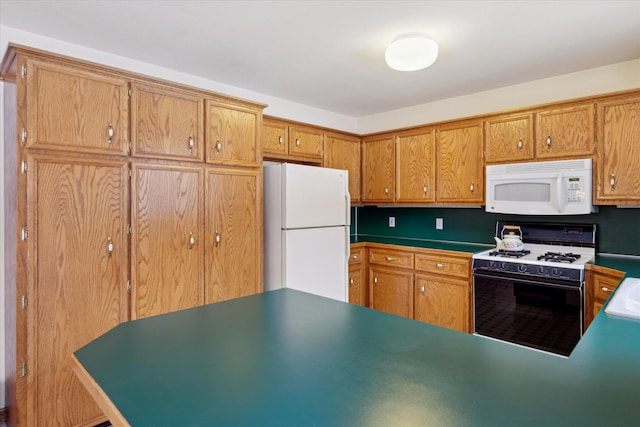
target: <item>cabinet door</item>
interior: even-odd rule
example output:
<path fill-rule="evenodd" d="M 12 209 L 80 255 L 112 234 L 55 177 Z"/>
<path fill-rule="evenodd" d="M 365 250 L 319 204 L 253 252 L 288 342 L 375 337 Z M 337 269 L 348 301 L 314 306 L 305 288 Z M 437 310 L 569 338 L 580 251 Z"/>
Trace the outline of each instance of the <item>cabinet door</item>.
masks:
<path fill-rule="evenodd" d="M 319 129 L 296 126 L 289 126 L 289 133 L 290 138 L 289 143 L 289 154 L 307 156 L 318 158 L 322 158 L 324 142 L 324 132 Z"/>
<path fill-rule="evenodd" d="M 413 272 L 407 271 L 388 269 L 372 266 L 369 271 L 370 303 L 371 308 L 409 318 L 413 318 Z"/>
<path fill-rule="evenodd" d="M 165 165 L 133 164 L 132 173 L 132 318 L 140 318 L 197 306 L 203 304 L 203 258 L 204 252 L 203 213 L 203 168 Z"/>
<path fill-rule="evenodd" d="M 276 120 L 267 119 L 265 118 L 263 122 L 262 133 L 262 145 L 263 153 L 274 154 L 283 156 L 288 154 L 288 136 L 289 128 L 287 124 Z"/>
<path fill-rule="evenodd" d="M 521 114 L 496 117 L 485 122 L 485 131 L 486 163 L 528 160 L 532 160 L 534 156 L 533 145 L 534 140 L 533 131 L 533 113 Z"/>
<path fill-rule="evenodd" d="M 349 174 L 349 191 L 352 203 L 358 203 L 361 201 L 360 192 L 361 143 L 359 138 L 331 133 L 325 135 L 324 162 L 324 167 L 339 169 L 348 170 Z"/>
<path fill-rule="evenodd" d="M 233 171 L 212 169 L 206 171 L 206 207 L 205 234 L 206 238 L 205 249 L 205 304 L 262 292 L 262 200 L 258 196 L 257 190 L 262 185 L 257 171 Z"/>
<path fill-rule="evenodd" d="M 362 185 L 362 200 L 365 202 L 394 202 L 395 193 L 395 146 L 393 136 L 388 136 L 381 139 L 367 139 L 363 140 L 362 149 L 363 178 Z"/>
<path fill-rule="evenodd" d="M 257 138 L 259 134 L 259 125 L 261 128 L 261 115 L 258 111 L 240 107 L 234 107 L 208 100 L 207 109 L 206 162 L 211 163 L 251 166 L 258 166 L 261 159 Z"/>
<path fill-rule="evenodd" d="M 417 134 L 401 135 L 396 138 L 396 171 L 397 177 L 396 202 L 435 202 L 435 131 L 431 129 Z"/>
<path fill-rule="evenodd" d="M 128 148 L 128 86 L 125 80 L 72 67 L 27 59 L 27 143 L 29 147 L 68 151 L 117 155 L 126 155 Z"/>
<path fill-rule="evenodd" d="M 593 155 L 594 149 L 594 104 L 586 104 L 577 106 L 538 112 L 536 123 L 536 158 L 540 159 L 562 157 L 581 157 Z"/>
<path fill-rule="evenodd" d="M 204 157 L 204 128 L 203 124 L 204 114 L 204 101 L 202 96 L 192 93 L 173 90 L 160 86 L 138 83 L 132 83 L 131 116 L 132 155 L 136 157 L 148 157 L 203 161 Z"/>
<path fill-rule="evenodd" d="M 635 97 L 598 104 L 598 139 L 600 143 L 598 149 L 596 197 L 599 204 L 627 204 L 631 205 L 640 204 L 640 150 L 640 97 Z"/>
<path fill-rule="evenodd" d="M 467 124 L 461 124 L 440 128 L 437 132 L 437 175 L 438 179 L 437 200 L 441 202 L 449 202 L 482 204 L 484 197 L 483 164 L 482 160 L 483 146 L 482 122 Z"/>
<path fill-rule="evenodd" d="M 416 274 L 415 301 L 415 308 L 414 319 L 463 332 L 469 332 L 469 282 L 432 275 L 424 275 Z"/>
<path fill-rule="evenodd" d="M 30 425 L 93 425 L 102 418 L 102 413 L 73 371 L 70 357 L 74 351 L 126 320 L 128 311 L 126 281 L 127 276 L 128 244 L 126 231 L 128 200 L 127 187 L 128 171 L 124 162 L 114 161 L 34 156 L 29 163 L 29 210 L 32 214 L 29 221 L 29 249 L 35 268 L 29 276 L 27 321 L 28 325 L 28 359 L 24 359 L 29 369 L 27 389 Z"/>
<path fill-rule="evenodd" d="M 364 298 L 363 285 L 363 269 L 361 264 L 357 265 L 350 265 L 349 268 L 348 281 L 349 303 L 355 304 L 357 305 L 366 306 Z"/>

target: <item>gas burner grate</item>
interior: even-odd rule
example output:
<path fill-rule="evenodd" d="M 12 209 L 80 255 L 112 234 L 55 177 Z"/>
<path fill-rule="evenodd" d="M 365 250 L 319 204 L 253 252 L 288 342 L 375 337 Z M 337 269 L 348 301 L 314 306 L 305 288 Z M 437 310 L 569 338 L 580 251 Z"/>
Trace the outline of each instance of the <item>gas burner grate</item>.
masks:
<path fill-rule="evenodd" d="M 544 254 L 537 257 L 537 260 L 547 261 L 554 262 L 563 262 L 572 263 L 581 257 L 581 254 L 567 253 L 552 252 L 548 252 Z"/>
<path fill-rule="evenodd" d="M 489 252 L 490 257 L 491 256 L 501 257 L 512 258 L 520 258 L 529 254 L 531 254 L 529 250 L 512 251 L 504 250 L 498 250 Z"/>

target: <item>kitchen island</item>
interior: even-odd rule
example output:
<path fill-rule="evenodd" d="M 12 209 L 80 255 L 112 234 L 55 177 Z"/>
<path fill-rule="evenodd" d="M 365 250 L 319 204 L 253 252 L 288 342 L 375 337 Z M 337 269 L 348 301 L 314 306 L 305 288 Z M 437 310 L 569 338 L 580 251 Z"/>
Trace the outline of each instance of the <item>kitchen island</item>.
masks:
<path fill-rule="evenodd" d="M 274 426 L 507 426 L 640 426 L 640 322 L 599 314 L 569 359 L 451 330 L 289 289 L 284 289 L 177 312 L 124 323 L 75 352 L 75 370 L 114 425 L 148 426 L 203 425 Z"/>

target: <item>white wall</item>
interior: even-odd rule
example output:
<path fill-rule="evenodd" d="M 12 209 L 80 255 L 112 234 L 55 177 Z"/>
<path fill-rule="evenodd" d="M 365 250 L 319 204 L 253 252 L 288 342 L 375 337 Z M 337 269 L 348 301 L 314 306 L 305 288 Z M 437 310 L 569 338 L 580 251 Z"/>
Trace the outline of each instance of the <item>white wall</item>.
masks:
<path fill-rule="evenodd" d="M 629 89 L 640 88 L 640 59 L 634 60 L 520 84 L 415 106 L 359 118 L 357 133 L 364 134 L 465 117 L 548 103 Z"/>

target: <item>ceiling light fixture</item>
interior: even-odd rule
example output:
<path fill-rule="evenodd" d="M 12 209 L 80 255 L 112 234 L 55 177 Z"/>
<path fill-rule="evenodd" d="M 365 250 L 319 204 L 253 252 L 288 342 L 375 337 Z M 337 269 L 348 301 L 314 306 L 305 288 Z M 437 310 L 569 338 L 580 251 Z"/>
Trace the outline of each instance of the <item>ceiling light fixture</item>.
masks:
<path fill-rule="evenodd" d="M 387 48 L 385 52 L 385 59 L 388 66 L 393 69 L 400 71 L 414 71 L 426 68 L 434 63 L 438 54 L 438 46 L 436 42 L 425 35 L 413 34 L 409 35 L 405 35 L 395 39 Z"/>

